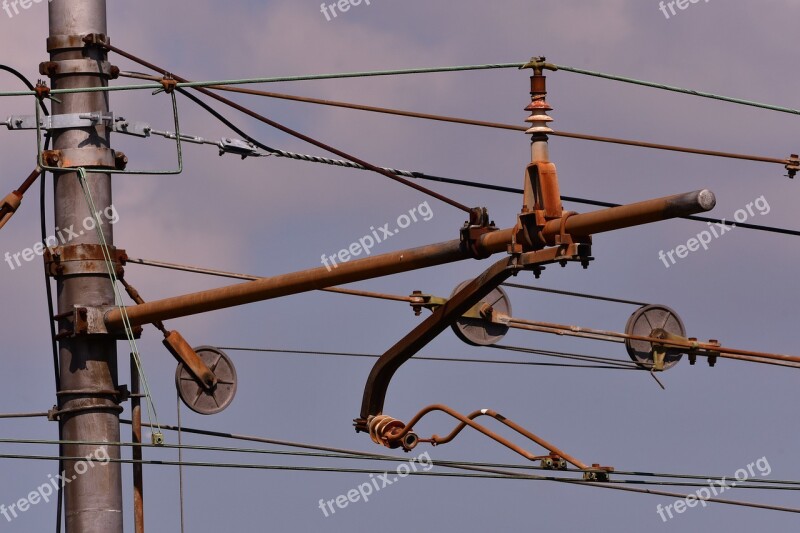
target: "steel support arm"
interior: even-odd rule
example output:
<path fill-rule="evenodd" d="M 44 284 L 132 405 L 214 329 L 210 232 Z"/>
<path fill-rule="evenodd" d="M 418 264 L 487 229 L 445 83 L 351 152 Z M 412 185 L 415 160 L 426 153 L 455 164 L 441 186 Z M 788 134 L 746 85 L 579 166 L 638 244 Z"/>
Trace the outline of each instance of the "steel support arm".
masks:
<path fill-rule="evenodd" d="M 459 261 L 474 257 L 473 251 L 461 239 L 355 260 L 330 269 L 324 267 L 266 278 L 254 281 L 146 303 L 126 308 L 133 326 L 171 319 L 325 288 Z M 547 244 L 554 243 L 562 232 L 579 237 L 709 211 L 715 206 L 714 194 L 707 190 L 693 192 L 580 214 L 575 214 L 561 219 L 548 221 L 538 233 Z M 471 247 L 485 256 L 507 251 L 511 243 L 523 244 L 525 250 L 534 250 L 542 247 L 541 243 L 525 242 L 520 226 L 484 233 Z M 105 321 L 109 330 L 117 331 L 123 328 L 121 313 L 117 308 L 106 313 Z"/>
<path fill-rule="evenodd" d="M 385 353 L 374 365 L 366 384 L 361 411 L 361 418 L 355 422 L 358 430 L 365 431 L 369 417 L 382 413 L 385 399 L 389 384 L 396 371 L 408 360 L 465 313 L 511 276 L 520 271 L 535 265 L 540 266 L 564 260 L 589 259 L 589 245 L 569 245 L 504 258 L 496 263 L 454 295 L 431 315 Z"/>

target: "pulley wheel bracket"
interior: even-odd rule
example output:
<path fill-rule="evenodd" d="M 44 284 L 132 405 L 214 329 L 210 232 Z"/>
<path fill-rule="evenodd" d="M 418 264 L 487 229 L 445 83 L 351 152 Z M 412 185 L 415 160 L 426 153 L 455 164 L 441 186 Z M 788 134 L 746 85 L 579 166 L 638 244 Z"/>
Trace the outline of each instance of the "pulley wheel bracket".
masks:
<path fill-rule="evenodd" d="M 455 334 L 465 343 L 476 346 L 487 346 L 495 344 L 501 340 L 509 330 L 508 325 L 491 322 L 487 319 L 466 317 L 461 317 L 451 326 Z M 502 288 L 497 287 L 479 303 L 477 307 L 487 304 L 491 306 L 496 313 L 511 316 L 511 304 L 508 296 Z M 467 280 L 462 283 L 454 290 L 453 294 L 457 293 L 472 280 Z"/>
<path fill-rule="evenodd" d="M 181 399 L 188 408 L 202 415 L 210 415 L 218 413 L 227 408 L 233 400 L 236 393 L 238 381 L 236 371 L 231 359 L 225 353 L 218 349 L 210 346 L 201 346 L 193 349 L 219 380 L 212 391 L 207 391 L 197 382 L 182 362 L 177 366 L 175 379 L 177 390 Z"/>
<path fill-rule="evenodd" d="M 634 312 L 628 320 L 625 330 L 625 334 L 644 337 L 651 337 L 654 330 L 661 329 L 671 334 L 682 337 L 686 336 L 683 322 L 674 310 L 662 305 L 647 305 Z M 639 365 L 649 370 L 656 364 L 656 349 L 651 342 L 647 341 L 626 339 L 625 345 L 630 358 Z M 665 347 L 664 352 L 663 370 L 668 370 L 677 364 L 683 356 L 683 350 L 679 348 L 673 348 Z"/>

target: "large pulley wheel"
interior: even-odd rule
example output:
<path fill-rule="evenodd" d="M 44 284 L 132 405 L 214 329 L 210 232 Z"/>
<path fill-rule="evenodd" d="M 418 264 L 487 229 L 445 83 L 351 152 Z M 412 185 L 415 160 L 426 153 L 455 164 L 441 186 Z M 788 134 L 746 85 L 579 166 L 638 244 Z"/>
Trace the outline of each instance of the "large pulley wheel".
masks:
<path fill-rule="evenodd" d="M 684 325 L 677 313 L 668 307 L 660 305 L 647 305 L 634 312 L 629 319 L 626 326 L 625 333 L 629 335 L 644 337 L 653 337 L 659 330 L 685 338 L 685 330 Z M 626 339 L 625 343 L 627 351 L 632 360 L 644 368 L 651 369 L 655 363 L 655 352 L 653 344 L 649 341 Z M 665 348 L 663 371 L 676 365 L 683 355 L 682 348 Z"/>
<path fill-rule="evenodd" d="M 193 349 L 215 375 L 218 381 L 213 390 L 209 391 L 205 390 L 194 378 L 183 363 L 179 364 L 176 371 L 176 385 L 180 398 L 188 408 L 202 415 L 210 415 L 218 413 L 228 407 L 233 400 L 237 389 L 237 376 L 235 368 L 231 360 L 225 353 L 218 349 L 210 346 L 203 346 Z"/>
<path fill-rule="evenodd" d="M 481 318 L 460 317 L 452 326 L 453 331 L 463 341 L 468 344 L 478 346 L 487 346 L 495 344 L 501 340 L 509 330 L 508 325 L 495 323 Z M 497 313 L 511 316 L 511 304 L 507 294 L 499 287 L 488 294 L 478 305 L 488 304 Z M 467 280 L 459 285 L 453 292 L 452 297 L 473 280 Z"/>

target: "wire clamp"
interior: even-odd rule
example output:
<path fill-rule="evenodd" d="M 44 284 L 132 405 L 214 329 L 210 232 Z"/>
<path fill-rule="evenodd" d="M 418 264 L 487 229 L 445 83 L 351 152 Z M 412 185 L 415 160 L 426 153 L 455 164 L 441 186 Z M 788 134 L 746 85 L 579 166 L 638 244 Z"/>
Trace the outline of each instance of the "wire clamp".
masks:
<path fill-rule="evenodd" d="M 45 99 L 49 99 L 58 103 L 62 103 L 59 99 L 50 95 L 51 91 L 50 87 L 42 80 L 39 80 L 36 85 L 34 89 L 36 94 L 36 98 L 41 102 Z"/>
<path fill-rule="evenodd" d="M 558 66 L 554 64 L 546 62 L 546 57 L 542 56 L 534 56 L 526 63 L 519 67 L 519 70 L 523 70 L 531 68 L 540 73 L 543 70 L 558 71 Z"/>
<path fill-rule="evenodd" d="M 432 311 L 441 306 L 447 303 L 447 299 L 438 297 L 428 294 L 423 294 L 421 291 L 415 290 L 410 297 L 410 304 L 416 316 L 420 316 L 423 308 Z"/>
<path fill-rule="evenodd" d="M 797 154 L 791 154 L 787 161 L 787 163 L 785 167 L 787 171 L 787 178 L 793 179 L 800 170 L 800 156 Z"/>
<path fill-rule="evenodd" d="M 158 81 L 162 86 L 162 88 L 158 89 L 151 94 L 155 95 L 163 92 L 169 95 L 173 93 L 177 86 L 177 80 L 173 79 L 171 75 L 168 74 Z"/>
<path fill-rule="evenodd" d="M 482 249 L 480 245 L 480 239 L 485 234 L 497 231 L 494 221 L 491 221 L 486 208 L 474 208 L 471 212 L 470 221 L 466 222 L 460 232 L 461 245 L 466 248 L 475 259 L 486 259 L 492 255 Z"/>
<path fill-rule="evenodd" d="M 219 155 L 222 156 L 227 153 L 238 155 L 244 160 L 248 157 L 259 157 L 267 154 L 262 153 L 251 143 L 238 139 L 224 138 L 218 143 L 219 151 Z"/>

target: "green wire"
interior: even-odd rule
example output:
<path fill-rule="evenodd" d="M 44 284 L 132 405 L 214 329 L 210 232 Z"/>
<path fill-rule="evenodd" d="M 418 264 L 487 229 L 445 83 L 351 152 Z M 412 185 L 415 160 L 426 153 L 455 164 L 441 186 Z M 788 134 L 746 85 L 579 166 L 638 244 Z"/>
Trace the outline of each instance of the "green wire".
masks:
<path fill-rule="evenodd" d="M 473 71 L 495 69 L 522 68 L 526 63 L 495 63 L 488 64 L 442 67 L 349 72 L 311 75 L 304 75 L 191 82 L 187 83 L 177 83 L 176 88 L 208 87 L 222 85 L 239 85 L 284 82 L 333 79 L 355 78 L 445 72 Z M 674 92 L 790 114 L 800 115 L 800 110 L 705 92 L 600 72 L 562 65 L 554 65 L 558 70 Z M 160 83 L 147 84 L 51 90 L 50 94 L 55 95 L 59 94 L 164 89 Z M 28 96 L 35 95 L 35 91 L 9 91 L 0 92 L 0 96 Z"/>
<path fill-rule="evenodd" d="M 123 302 L 122 296 L 118 286 L 118 281 L 114 269 L 113 262 L 105 236 L 103 232 L 95 204 L 86 177 L 86 168 L 81 167 L 77 168 L 79 180 L 92 215 L 105 260 L 107 269 L 115 294 L 115 302 L 121 313 L 126 334 L 135 363 L 140 374 L 147 401 L 148 418 L 152 426 L 154 418 L 156 428 L 160 433 L 160 428 L 155 407 L 152 401 L 151 393 L 143 367 L 134 332 L 127 313 L 127 309 Z"/>
<path fill-rule="evenodd" d="M 178 83 L 176 87 L 186 88 L 197 87 L 205 87 L 219 85 L 238 85 L 283 82 L 334 79 L 370 77 L 427 73 L 468 71 L 519 68 L 525 63 L 502 63 L 500 64 L 493 64 L 424 68 L 336 73 L 312 75 L 302 75 L 260 78 L 249 78 L 229 80 L 203 81 L 184 83 Z M 51 95 L 90 92 L 110 92 L 115 91 L 164 89 L 161 84 L 156 83 L 152 84 L 128 85 L 117 86 L 65 89 L 57 89 L 50 91 Z M 11 92 L 0 92 L 0 96 L 29 96 L 37 94 L 32 91 L 15 91 Z"/>
<path fill-rule="evenodd" d="M 133 329 L 128 316 L 118 284 L 109 247 L 102 229 L 102 225 L 87 180 L 87 171 L 114 174 L 144 174 L 169 175 L 182 172 L 183 165 L 177 105 L 174 93 L 172 93 L 173 112 L 175 121 L 176 133 L 176 140 L 179 168 L 175 171 L 120 171 L 111 169 L 79 167 L 75 168 L 97 232 L 109 276 L 111 280 L 115 295 L 115 304 L 119 309 L 123 319 L 123 323 L 133 358 L 139 372 L 145 393 L 148 418 L 150 425 L 155 427 L 157 433 L 161 432 L 156 410 L 152 398 L 151 390 L 147 381 Z M 37 142 L 38 161 L 40 168 L 54 172 L 65 172 L 64 168 L 47 166 L 44 161 L 41 140 L 41 131 L 40 108 L 36 104 Z"/>
<path fill-rule="evenodd" d="M 800 115 L 800 110 L 736 98 L 719 95 L 711 93 L 646 81 L 572 67 L 557 65 L 559 70 L 595 77 L 653 88 L 711 99 L 764 109 L 797 115 Z"/>

